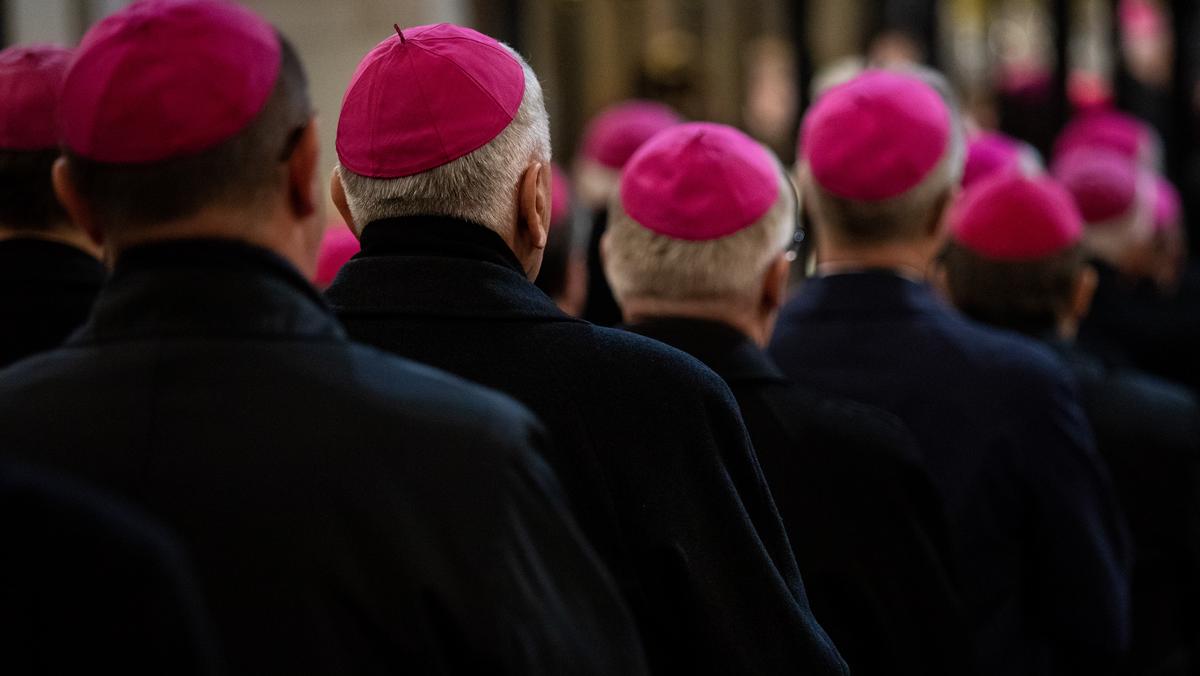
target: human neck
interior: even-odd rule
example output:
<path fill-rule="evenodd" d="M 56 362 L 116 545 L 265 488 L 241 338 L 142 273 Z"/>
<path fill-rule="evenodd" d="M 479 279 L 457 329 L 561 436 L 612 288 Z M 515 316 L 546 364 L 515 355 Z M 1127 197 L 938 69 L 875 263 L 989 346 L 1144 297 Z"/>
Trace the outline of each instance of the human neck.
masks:
<path fill-rule="evenodd" d="M 884 269 L 894 271 L 904 276 L 923 281 L 927 279 L 932 256 L 928 250 L 928 246 L 918 242 L 887 242 L 869 245 L 846 245 L 835 242 L 826 241 L 819 244 L 817 270 L 818 274 L 824 275 L 871 269 Z"/>
<path fill-rule="evenodd" d="M 641 298 L 625 300 L 622 304 L 623 315 L 626 322 L 631 324 L 665 318 L 681 318 L 723 323 L 737 330 L 748 337 L 759 346 L 765 348 L 769 340 L 773 322 L 771 316 L 763 316 L 759 313 L 736 309 L 733 303 L 666 300 Z"/>
<path fill-rule="evenodd" d="M 44 229 L 34 229 L 12 228 L 0 225 L 0 240 L 17 239 L 35 239 L 60 243 L 74 247 L 98 259 L 102 256 L 101 248 L 87 236 L 85 232 L 78 228 L 64 224 L 60 224 Z"/>

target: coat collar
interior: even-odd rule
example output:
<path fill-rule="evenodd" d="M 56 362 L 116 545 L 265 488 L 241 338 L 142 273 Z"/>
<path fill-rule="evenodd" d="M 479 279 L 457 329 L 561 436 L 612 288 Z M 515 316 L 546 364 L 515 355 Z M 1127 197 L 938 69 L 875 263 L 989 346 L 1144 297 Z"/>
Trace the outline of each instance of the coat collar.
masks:
<path fill-rule="evenodd" d="M 16 237 L 0 241 L 0 280 L 25 283 L 38 281 L 78 283 L 99 286 L 104 282 L 107 273 L 102 263 L 93 256 L 74 246 L 61 242 L 31 237 Z"/>
<path fill-rule="evenodd" d="M 730 384 L 741 382 L 775 382 L 784 383 L 789 381 L 769 357 L 750 338 L 731 326 L 720 322 L 699 319 L 676 317 L 661 317 L 640 322 L 624 327 L 631 331 L 667 344 L 688 353 L 705 364 Z"/>
<path fill-rule="evenodd" d="M 90 318 L 67 343 L 80 344 L 125 339 L 172 337 L 236 337 L 259 336 L 344 340 L 344 332 L 315 289 L 287 262 L 267 250 L 231 240 L 191 239 L 144 245 L 123 252 L 108 283 L 101 291 Z"/>
<path fill-rule="evenodd" d="M 889 271 L 880 270 L 838 274 L 814 278 L 807 281 L 802 291 L 790 302 L 785 314 L 789 316 L 824 317 L 852 317 L 868 314 L 873 317 L 909 317 L 925 315 L 951 315 L 956 313 L 938 298 L 927 284 L 915 281 Z"/>
<path fill-rule="evenodd" d="M 528 280 L 519 261 L 499 235 L 478 224 L 450 217 L 416 216 L 373 222 L 365 228 L 362 237 L 363 250 L 344 266 L 325 295 L 336 312 L 343 317 L 392 316 L 504 319 L 582 322 L 563 313 L 552 300 Z"/>

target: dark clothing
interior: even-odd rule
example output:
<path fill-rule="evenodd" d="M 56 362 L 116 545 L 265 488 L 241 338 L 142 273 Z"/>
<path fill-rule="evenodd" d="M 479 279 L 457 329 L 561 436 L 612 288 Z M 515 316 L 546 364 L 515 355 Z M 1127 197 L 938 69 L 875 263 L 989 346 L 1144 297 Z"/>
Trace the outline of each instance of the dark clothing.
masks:
<path fill-rule="evenodd" d="M 730 391 L 715 374 L 682 352 L 626 332 L 600 328 L 566 315 L 527 279 L 515 256 L 499 236 L 479 225 L 447 218 L 414 217 L 372 223 L 363 230 L 363 251 L 344 267 L 326 294 L 353 337 L 502 390 L 529 406 L 546 422 L 555 442 L 548 458 L 562 480 L 581 525 L 615 575 L 633 609 L 653 670 L 659 673 L 726 674 L 841 673 L 845 666 L 811 614 L 790 547 Z"/>
<path fill-rule="evenodd" d="M 24 468 L 5 466 L 0 469 L 0 527 L 5 541 L 0 561 L 0 648 L 5 674 L 73 675 L 91 673 L 198 676 L 218 673 L 219 667 L 194 577 L 181 547 L 163 528 L 131 508 L 92 489 Z"/>
<path fill-rule="evenodd" d="M 1030 676 L 1039 674 L 1104 673 L 1124 654 L 1130 635 L 1126 543 L 1107 474 L 1098 457 L 1070 375 L 1054 355 L 1034 341 L 974 324 L 943 305 L 926 286 L 884 271 L 814 278 L 782 311 L 770 352 L 785 373 L 802 384 L 876 405 L 899 416 L 918 438 L 927 469 L 947 507 L 956 574 L 972 624 L 978 665 L 982 673 Z"/>
<path fill-rule="evenodd" d="M 1191 674 L 1197 665 L 1193 653 L 1200 630 L 1200 423 L 1196 399 L 1186 390 L 1130 369 L 1111 367 L 1062 342 L 1051 343 L 1066 360 L 1079 383 L 1084 407 L 1095 432 L 1098 449 L 1111 468 L 1117 495 L 1128 517 L 1137 552 L 1132 577 L 1133 637 L 1128 674 Z"/>
<path fill-rule="evenodd" d="M 105 268 L 96 258 L 75 247 L 62 243 L 32 238 L 14 238 L 0 241 L 0 369 L 30 355 L 57 347 L 85 321 L 106 276 Z"/>
<path fill-rule="evenodd" d="M 632 622 L 608 578 L 570 520 L 551 474 L 537 454 L 544 435 L 534 417 L 508 398 L 351 342 L 313 289 L 282 259 L 250 246 L 213 240 L 163 243 L 124 252 L 88 323 L 61 348 L 0 372 L 0 448 L 5 453 L 89 479 L 135 501 L 179 534 L 191 552 L 231 671 L 238 674 L 479 674 L 641 673 L 642 668 Z"/>
<path fill-rule="evenodd" d="M 604 270 L 601 255 L 601 241 L 607 227 L 608 213 L 606 208 L 594 212 L 587 250 L 587 267 L 588 273 L 586 301 L 582 315 L 583 319 L 599 326 L 610 327 L 620 324 L 622 320 L 622 313 L 615 299 Z"/>
<path fill-rule="evenodd" d="M 947 541 L 945 517 L 934 488 L 924 472 L 914 439 L 897 418 L 880 410 L 841 399 L 823 396 L 790 382 L 751 340 L 726 324 L 679 318 L 661 318 L 632 325 L 629 329 L 689 352 L 724 377 L 737 399 L 769 485 L 785 523 L 815 613 L 856 676 L 905 674 L 966 676 L 969 672 L 969 638 L 956 591 L 945 566 Z"/>

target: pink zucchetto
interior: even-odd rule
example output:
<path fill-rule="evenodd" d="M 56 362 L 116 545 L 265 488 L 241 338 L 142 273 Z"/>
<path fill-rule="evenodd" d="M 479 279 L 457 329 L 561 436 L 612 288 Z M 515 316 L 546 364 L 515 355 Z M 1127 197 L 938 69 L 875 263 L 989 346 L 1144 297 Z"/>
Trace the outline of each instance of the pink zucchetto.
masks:
<path fill-rule="evenodd" d="M 1153 142 L 1153 133 L 1149 125 L 1135 117 L 1112 109 L 1100 109 L 1079 115 L 1065 127 L 1055 142 L 1054 152 L 1056 157 L 1069 153 L 1080 148 L 1100 148 L 1109 150 L 1136 161 L 1141 161 Z"/>
<path fill-rule="evenodd" d="M 360 251 L 360 243 L 345 223 L 338 220 L 329 224 L 324 233 L 318 256 L 317 269 L 314 281 L 315 285 L 323 289 L 330 285 L 343 265 Z"/>
<path fill-rule="evenodd" d="M 389 179 L 414 175 L 449 163 L 473 152 L 496 138 L 514 120 L 525 94 L 525 74 L 521 63 L 500 42 L 470 29 L 448 23 L 401 29 L 375 47 L 360 63 L 346 91 L 337 130 L 336 148 L 340 164 L 351 172 L 372 178 Z"/>
<path fill-rule="evenodd" d="M 942 160 L 949 148 L 952 131 L 952 117 L 946 105 L 934 88 L 916 78 L 899 72 L 870 71 L 825 93 L 806 116 L 801 132 L 800 151 L 814 180 L 825 190 L 842 199 L 873 202 L 897 197 L 920 184 Z"/>
<path fill-rule="evenodd" d="M 623 209 L 635 222 L 656 233 L 680 240 L 702 241 L 720 238 L 733 234 L 759 221 L 779 198 L 782 176 L 779 166 L 759 143 L 734 128 L 714 123 L 686 123 L 663 131 L 641 147 L 628 162 L 621 175 L 620 196 Z"/>
<path fill-rule="evenodd" d="M 1002 133 L 988 132 L 975 137 L 969 141 L 962 181 L 962 186 L 966 188 L 997 173 L 1015 173 L 1021 170 L 1023 147 L 1019 141 Z"/>
<path fill-rule="evenodd" d="M 1168 231 L 1179 227 L 1182 213 L 1182 205 L 1180 196 L 1174 185 L 1167 179 L 1161 176 L 1155 176 L 1155 190 L 1153 216 L 1153 223 L 1155 231 L 1160 232 Z"/>
<path fill-rule="evenodd" d="M 71 58 L 70 50 L 54 45 L 28 45 L 10 47 L 0 52 L 0 149 L 14 151 L 30 151 L 56 149 L 59 145 L 57 122 L 60 90 Z"/>
<path fill-rule="evenodd" d="M 1110 150 L 1084 147 L 1076 149 L 1056 159 L 1052 171 L 1054 177 L 1062 183 L 1073 197 L 1086 223 L 1104 223 L 1123 216 L 1131 212 L 1138 198 L 1139 169 L 1133 160 Z"/>
<path fill-rule="evenodd" d="M 73 153 L 97 162 L 125 164 L 151 163 L 195 154 L 214 147 L 245 129 L 261 113 L 276 85 L 281 66 L 281 44 L 274 28 L 255 14 L 231 2 L 215 0 L 141 0 L 101 21 L 85 35 L 63 86 L 60 111 L 62 140 Z"/>
<path fill-rule="evenodd" d="M 951 236 L 957 244 L 984 258 L 1005 262 L 1025 262 L 1034 261 L 1062 252 L 1079 243 L 1083 236 L 1083 221 L 1069 193 L 1053 179 L 1046 177 L 1026 177 L 1016 173 L 989 177 L 965 191 L 952 210 L 950 218 Z"/>
<path fill-rule="evenodd" d="M 570 183 L 565 173 L 555 162 L 551 165 L 553 177 L 551 204 L 551 225 L 557 225 L 566 220 L 570 213 L 571 205 L 571 196 Z"/>
<path fill-rule="evenodd" d="M 681 116 L 670 107 L 656 102 L 633 100 L 616 104 L 605 109 L 595 116 L 588 125 L 584 133 L 581 152 L 584 157 L 616 171 L 621 170 L 641 145 L 660 132 L 683 122 Z"/>

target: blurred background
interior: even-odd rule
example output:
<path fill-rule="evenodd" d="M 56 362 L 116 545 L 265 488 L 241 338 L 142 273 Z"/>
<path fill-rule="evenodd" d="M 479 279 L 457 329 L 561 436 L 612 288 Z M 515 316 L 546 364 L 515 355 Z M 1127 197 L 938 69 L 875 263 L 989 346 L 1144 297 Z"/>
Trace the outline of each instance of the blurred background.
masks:
<path fill-rule="evenodd" d="M 1164 170 L 1183 189 L 1188 213 L 1197 213 L 1200 171 L 1194 140 L 1200 132 L 1200 39 L 1200 3 L 1190 0 L 246 0 L 242 3 L 261 12 L 292 38 L 305 60 L 323 120 L 324 161 L 333 167 L 333 133 L 342 93 L 359 59 L 398 23 L 402 26 L 447 21 L 470 25 L 511 44 L 526 55 L 543 80 L 552 117 L 557 160 L 569 165 L 586 120 L 605 105 L 631 97 L 662 100 L 692 118 L 734 123 L 773 147 L 786 162 L 792 161 L 798 121 L 814 90 L 863 65 L 918 61 L 943 70 L 956 85 L 976 125 L 1020 136 L 1046 154 L 1055 135 L 1075 109 L 1109 103 L 1142 117 L 1159 131 L 1164 141 Z M 0 0 L 0 32 L 6 43 L 44 41 L 73 44 L 92 21 L 126 4 L 129 0 Z"/>

